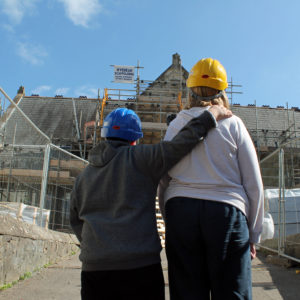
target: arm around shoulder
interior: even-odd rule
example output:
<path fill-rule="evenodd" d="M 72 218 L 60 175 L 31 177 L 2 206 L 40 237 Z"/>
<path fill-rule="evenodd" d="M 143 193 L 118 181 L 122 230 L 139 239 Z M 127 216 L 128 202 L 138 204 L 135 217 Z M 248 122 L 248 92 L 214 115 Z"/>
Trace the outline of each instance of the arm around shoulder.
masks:
<path fill-rule="evenodd" d="M 177 134 L 171 141 L 164 141 L 154 145 L 141 145 L 132 150 L 135 151 L 135 156 L 138 161 L 138 164 L 144 166 L 145 172 L 149 172 L 154 179 L 154 180 L 158 182 L 162 176 L 182 158 L 192 150 L 206 135 L 209 129 L 215 127 L 216 123 L 214 117 L 210 112 L 206 111 L 198 117 L 194 118 L 187 123 Z"/>
<path fill-rule="evenodd" d="M 164 166 L 163 175 L 181 159 L 191 151 L 206 135 L 208 131 L 216 126 L 216 122 L 214 116 L 210 112 L 206 111 L 198 117 L 194 118 L 187 123 L 174 137 L 171 141 L 165 141 L 161 142 L 164 160 Z"/>

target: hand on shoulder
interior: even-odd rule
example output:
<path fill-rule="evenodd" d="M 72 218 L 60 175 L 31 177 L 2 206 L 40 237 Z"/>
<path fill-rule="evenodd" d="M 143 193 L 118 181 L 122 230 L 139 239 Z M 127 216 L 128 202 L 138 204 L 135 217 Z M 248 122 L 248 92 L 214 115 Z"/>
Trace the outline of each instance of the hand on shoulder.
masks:
<path fill-rule="evenodd" d="M 231 111 L 222 105 L 212 105 L 209 109 L 209 110 L 213 115 L 217 121 L 227 118 L 231 117 L 233 115 Z"/>

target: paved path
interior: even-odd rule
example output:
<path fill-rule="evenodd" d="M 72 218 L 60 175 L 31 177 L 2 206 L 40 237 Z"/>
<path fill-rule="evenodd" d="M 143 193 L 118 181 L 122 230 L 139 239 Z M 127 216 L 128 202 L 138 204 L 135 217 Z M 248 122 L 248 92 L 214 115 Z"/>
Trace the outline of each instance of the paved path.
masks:
<path fill-rule="evenodd" d="M 80 300 L 80 263 L 78 259 L 78 255 L 75 255 L 70 258 L 62 261 L 38 272 L 32 277 L 18 283 L 11 288 L 0 292 L 0 300 Z M 265 258 L 259 255 L 259 258 L 255 259 L 252 266 L 253 274 L 253 300 L 300 300 L 300 274 L 297 274 L 295 267 L 288 269 L 283 267 L 266 263 Z M 167 269 L 167 265 L 164 251 L 162 257 L 163 267 L 166 278 L 166 300 L 169 300 L 168 292 Z M 144 298 L 141 295 L 141 300 Z"/>

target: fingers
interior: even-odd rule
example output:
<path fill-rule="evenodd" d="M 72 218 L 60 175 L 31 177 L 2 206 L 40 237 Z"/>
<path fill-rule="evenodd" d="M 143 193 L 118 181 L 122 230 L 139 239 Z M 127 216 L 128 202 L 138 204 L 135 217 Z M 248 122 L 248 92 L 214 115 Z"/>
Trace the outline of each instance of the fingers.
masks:
<path fill-rule="evenodd" d="M 251 259 L 257 258 L 256 257 L 256 248 L 254 243 L 250 243 L 250 249 Z"/>
<path fill-rule="evenodd" d="M 219 105 L 214 105 L 210 107 L 209 110 L 214 116 L 217 121 L 227 118 L 231 117 L 232 116 L 232 112 L 230 110 L 223 106 Z"/>

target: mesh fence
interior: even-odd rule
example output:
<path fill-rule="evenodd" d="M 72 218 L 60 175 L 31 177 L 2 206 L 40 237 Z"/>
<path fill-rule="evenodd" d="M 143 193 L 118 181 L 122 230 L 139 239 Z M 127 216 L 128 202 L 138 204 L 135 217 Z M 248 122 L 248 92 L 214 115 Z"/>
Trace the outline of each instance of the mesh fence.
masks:
<path fill-rule="evenodd" d="M 11 146 L 3 147 L 0 156 L 0 214 L 7 213 L 15 217 L 21 218 L 34 225 L 37 221 L 38 215 L 38 210 L 40 199 L 40 192 L 43 166 L 44 152 L 44 146 L 33 146 L 29 147 Z"/>
<path fill-rule="evenodd" d="M 3 99 L 9 101 L 10 105 L 5 112 L 1 108 L 0 123 L 0 214 L 8 214 L 29 223 L 56 230 L 63 231 L 71 231 L 69 223 L 69 203 L 71 191 L 76 177 L 84 168 L 88 164 L 86 161 L 56 146 L 50 142 L 50 138 L 26 115 L 33 107 L 35 103 L 24 105 L 22 96 L 16 100 L 18 105 L 0 88 Z M 39 121 L 39 114 L 49 113 L 45 111 L 39 111 L 32 116 Z M 50 126 L 54 126 L 58 125 L 50 122 Z"/>
<path fill-rule="evenodd" d="M 280 254 L 300 262 L 300 172 L 300 164 L 299 137 L 287 143 L 280 147 L 272 154 L 261 161 L 261 168 L 265 191 L 265 224 L 263 237 L 266 239 L 262 241 L 261 246 L 272 249 Z M 274 233 L 270 233 L 271 227 L 274 223 Z"/>
<path fill-rule="evenodd" d="M 62 231 L 70 231 L 69 218 L 69 212 L 70 196 L 76 176 L 87 166 L 87 162 L 77 158 L 73 155 L 62 151 L 58 148 L 52 145 L 50 148 L 49 159 L 49 168 L 47 184 L 47 190 L 44 207 L 50 210 L 49 228 Z"/>
<path fill-rule="evenodd" d="M 88 163 L 52 144 L 37 146 L 8 146 L 3 148 L 0 154 L 0 214 L 9 214 L 26 222 L 48 228 L 61 231 L 70 231 L 69 218 L 69 206 L 70 194 L 76 177 L 84 168 Z"/>

